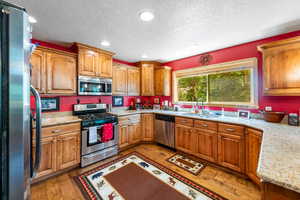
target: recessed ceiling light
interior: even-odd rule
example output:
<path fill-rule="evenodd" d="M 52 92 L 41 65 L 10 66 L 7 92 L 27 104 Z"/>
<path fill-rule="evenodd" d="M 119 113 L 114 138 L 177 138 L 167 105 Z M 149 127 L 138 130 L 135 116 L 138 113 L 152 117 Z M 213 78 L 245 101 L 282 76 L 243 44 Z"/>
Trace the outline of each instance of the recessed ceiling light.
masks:
<path fill-rule="evenodd" d="M 143 53 L 142 58 L 148 58 L 148 57 L 145 53 L 144 55 Z"/>
<path fill-rule="evenodd" d="M 37 23 L 37 21 L 34 17 L 30 16 L 28 17 L 29 23 Z"/>
<path fill-rule="evenodd" d="M 153 20 L 154 19 L 154 15 L 153 12 L 149 11 L 141 11 L 139 15 L 140 19 L 143 21 L 148 22 Z"/>
<path fill-rule="evenodd" d="M 101 44 L 103 46 L 110 46 L 110 42 L 106 41 L 102 41 Z"/>

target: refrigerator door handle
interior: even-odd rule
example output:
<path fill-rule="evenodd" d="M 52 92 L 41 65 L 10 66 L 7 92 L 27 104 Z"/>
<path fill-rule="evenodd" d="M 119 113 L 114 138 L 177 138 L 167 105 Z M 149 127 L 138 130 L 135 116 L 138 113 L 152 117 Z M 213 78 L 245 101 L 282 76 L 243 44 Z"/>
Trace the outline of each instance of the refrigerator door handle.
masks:
<path fill-rule="evenodd" d="M 32 178 L 35 177 L 39 168 L 41 159 L 41 150 L 42 152 L 41 145 L 41 107 L 41 99 L 39 94 L 37 90 L 31 85 L 30 89 L 35 99 L 36 109 L 36 134 L 35 141 L 36 145 L 35 152 L 35 161 L 33 165 L 32 174 Z"/>

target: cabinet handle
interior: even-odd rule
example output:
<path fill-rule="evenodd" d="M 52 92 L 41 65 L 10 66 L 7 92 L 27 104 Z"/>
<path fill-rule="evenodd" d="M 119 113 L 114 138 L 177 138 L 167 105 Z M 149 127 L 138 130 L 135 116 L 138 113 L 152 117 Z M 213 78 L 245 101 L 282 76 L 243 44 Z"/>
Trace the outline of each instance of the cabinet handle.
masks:
<path fill-rule="evenodd" d="M 203 127 L 208 127 L 208 125 L 206 124 L 202 124 Z"/>
<path fill-rule="evenodd" d="M 58 130 L 52 130 L 52 133 L 57 133 L 61 131 L 57 129 Z"/>
<path fill-rule="evenodd" d="M 231 132 L 235 132 L 235 129 L 233 128 L 228 128 L 224 130 Z"/>

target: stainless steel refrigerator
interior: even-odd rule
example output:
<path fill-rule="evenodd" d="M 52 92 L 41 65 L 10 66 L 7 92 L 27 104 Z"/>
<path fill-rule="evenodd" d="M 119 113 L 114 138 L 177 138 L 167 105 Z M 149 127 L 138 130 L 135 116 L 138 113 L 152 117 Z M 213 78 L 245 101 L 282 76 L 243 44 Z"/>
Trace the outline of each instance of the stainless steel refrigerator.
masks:
<path fill-rule="evenodd" d="M 40 135 L 41 131 L 40 124 L 41 120 L 40 109 L 40 99 L 36 90 L 30 87 L 30 68 L 29 59 L 32 49 L 30 42 L 31 32 L 31 27 L 28 21 L 28 15 L 24 9 L 10 4 L 0 0 L 0 24 L 1 28 L 0 37 L 0 64 L 1 68 L 0 77 L 0 96 L 1 116 L 0 120 L 1 132 L 0 142 L 1 146 L 0 150 L 1 156 L 0 181 L 1 199 L 17 200 L 30 199 L 30 181 L 39 166 L 40 155 L 41 151 L 40 146 Z M 32 155 L 32 121 L 30 111 L 30 95 L 35 96 L 36 106 L 36 144 L 35 153 L 36 157 L 33 162 Z"/>

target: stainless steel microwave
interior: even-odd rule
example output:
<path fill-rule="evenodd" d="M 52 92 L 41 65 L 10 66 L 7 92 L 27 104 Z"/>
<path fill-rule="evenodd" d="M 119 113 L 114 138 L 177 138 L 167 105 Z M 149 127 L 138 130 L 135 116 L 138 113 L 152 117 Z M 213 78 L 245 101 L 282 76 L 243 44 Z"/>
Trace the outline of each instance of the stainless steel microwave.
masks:
<path fill-rule="evenodd" d="M 105 78 L 101 78 L 84 76 L 79 76 L 78 79 L 78 95 L 112 95 L 112 79 Z"/>

